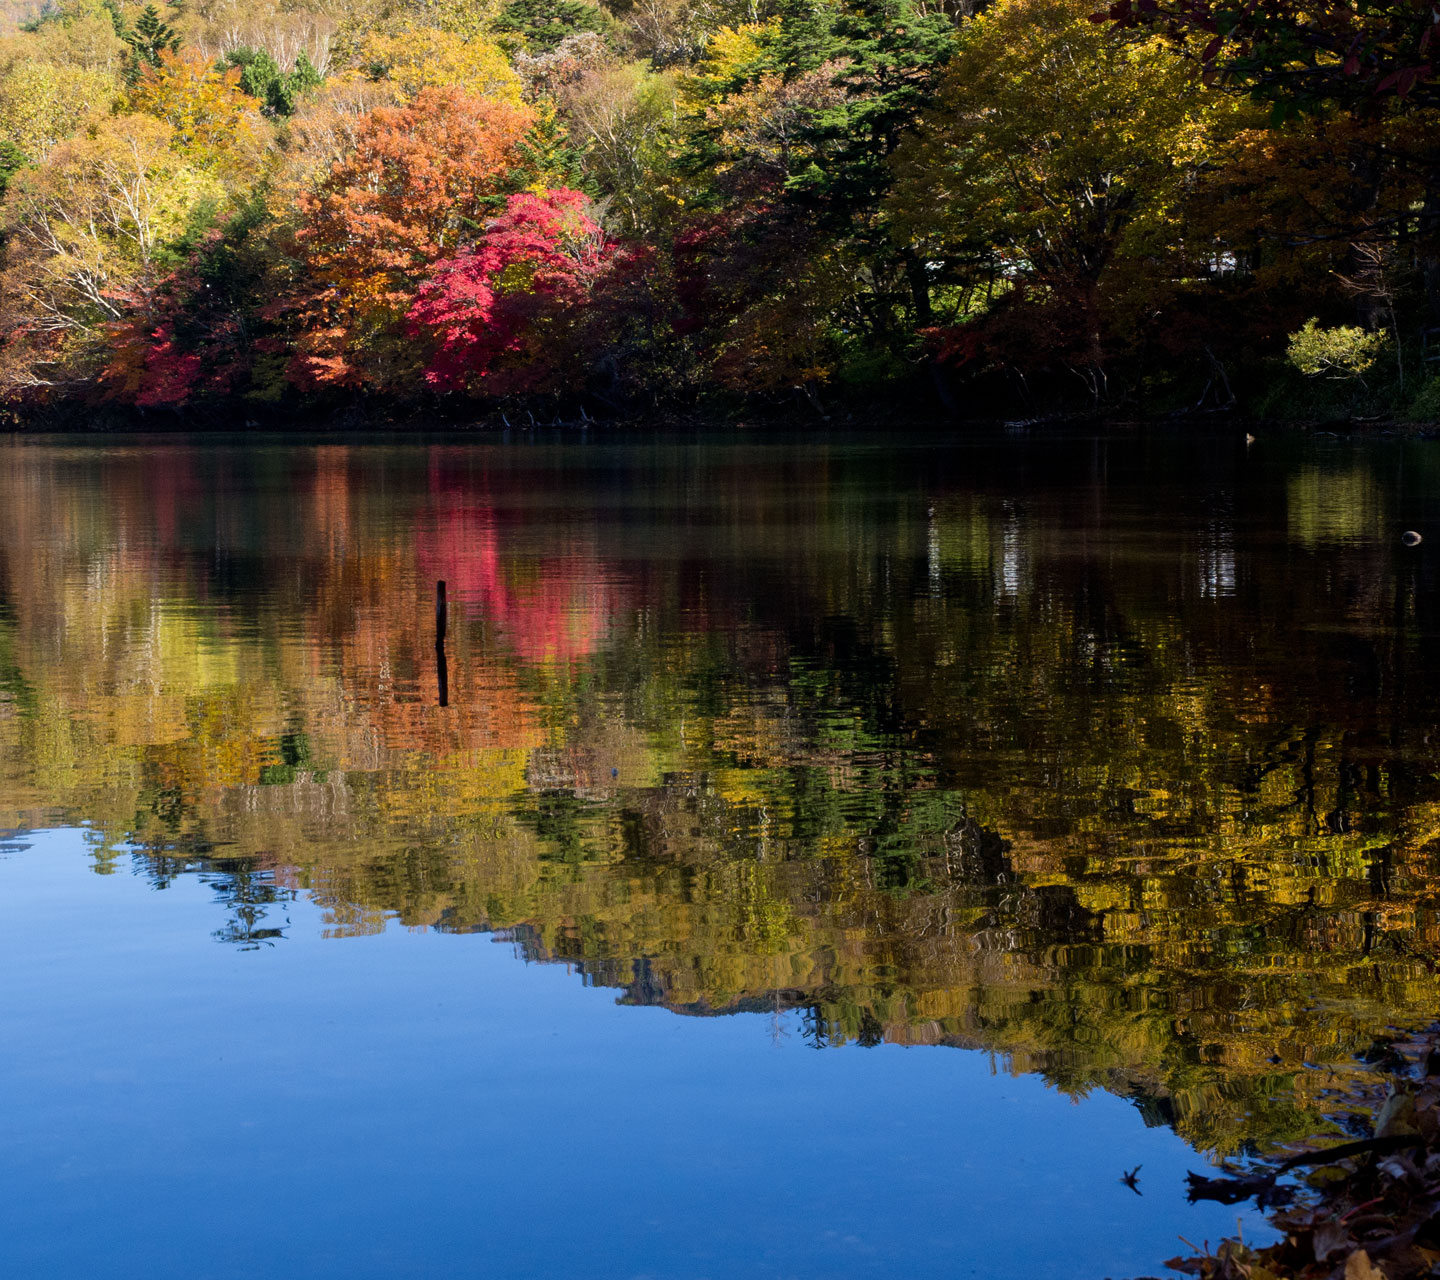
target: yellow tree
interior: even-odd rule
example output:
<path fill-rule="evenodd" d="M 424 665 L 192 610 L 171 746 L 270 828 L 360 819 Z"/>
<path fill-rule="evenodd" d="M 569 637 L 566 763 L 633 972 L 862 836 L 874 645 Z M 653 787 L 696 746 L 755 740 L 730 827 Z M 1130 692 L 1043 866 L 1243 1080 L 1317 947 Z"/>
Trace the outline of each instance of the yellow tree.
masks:
<path fill-rule="evenodd" d="M 453 34 L 466 41 L 485 39 L 503 4 L 503 0 L 352 0 L 344 6 L 345 16 L 334 36 L 333 49 L 336 66 L 359 65 L 361 49 L 372 34 L 379 33 L 392 36 L 424 30 L 441 31 Z"/>
<path fill-rule="evenodd" d="M 0 135 L 17 147 L 32 162 L 42 161 L 58 143 L 71 136 L 90 118 L 108 114 L 122 95 L 118 76 L 108 70 L 59 65 L 53 62 L 26 58 L 11 65 L 0 78 Z"/>
<path fill-rule="evenodd" d="M 195 53 L 164 54 L 159 67 L 147 68 L 132 92 L 132 104 L 136 110 L 153 116 L 171 126 L 171 144 L 194 169 L 216 175 L 231 184 L 254 177 L 269 140 L 268 128 L 260 112 L 260 103 L 239 89 L 240 71 L 234 67 L 221 71 Z"/>
<path fill-rule="evenodd" d="M 0 61 L 9 61 L 8 55 L 71 67 L 119 73 L 129 49 L 116 33 L 113 15 L 100 0 L 59 0 L 44 6 L 42 21 L 31 29 L 0 44 Z"/>
<path fill-rule="evenodd" d="M 358 61 L 366 77 L 391 82 L 404 100 L 411 100 L 425 87 L 452 86 L 476 96 L 519 102 L 522 82 L 497 44 L 481 36 L 464 37 L 453 32 L 433 28 L 417 27 L 394 33 L 374 32 L 361 43 Z"/>
<path fill-rule="evenodd" d="M 172 126 L 142 113 L 109 118 L 91 130 L 55 148 L 45 164 L 20 172 L 12 181 L 4 206 L 8 258 L 0 289 L 9 336 L 4 371 L 11 391 L 62 385 L 86 377 L 108 327 L 144 303 L 145 294 L 165 265 L 165 253 L 224 198 L 224 190 L 215 176 L 189 165 L 174 147 Z"/>
<path fill-rule="evenodd" d="M 1204 90 L 1194 72 L 1158 39 L 1121 38 L 1090 21 L 1091 0 L 1004 0 L 966 26 L 936 107 L 894 158 L 898 181 L 890 203 L 894 233 L 924 260 L 948 266 L 953 279 L 985 285 L 991 293 L 1020 290 L 1062 301 L 1058 323 L 1075 331 L 1031 335 L 1067 348 L 1071 359 L 1098 369 L 1101 357 L 1096 307 L 1103 279 L 1121 258 L 1152 258 L 1186 248 L 1177 215 L 1184 193 L 1230 133 L 1254 111 L 1238 99 Z"/>

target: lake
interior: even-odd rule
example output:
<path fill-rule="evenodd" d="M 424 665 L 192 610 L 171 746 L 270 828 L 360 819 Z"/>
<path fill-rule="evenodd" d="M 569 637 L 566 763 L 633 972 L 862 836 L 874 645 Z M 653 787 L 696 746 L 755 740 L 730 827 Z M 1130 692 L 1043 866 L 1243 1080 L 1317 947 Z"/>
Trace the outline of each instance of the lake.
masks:
<path fill-rule="evenodd" d="M 1237 1230 L 1236 1209 L 1185 1203 L 1185 1171 L 1320 1132 L 1377 1040 L 1435 1016 L 1440 988 L 1440 445 L 1145 435 L 1088 436 L 423 438 L 9 438 L 0 449 L 0 1273 L 7 1277 L 852 1277 L 1114 1278 L 1162 1272 L 1164 1259 Z M 1272 1239 L 1262 1218 L 1242 1210 L 1246 1239 Z"/>

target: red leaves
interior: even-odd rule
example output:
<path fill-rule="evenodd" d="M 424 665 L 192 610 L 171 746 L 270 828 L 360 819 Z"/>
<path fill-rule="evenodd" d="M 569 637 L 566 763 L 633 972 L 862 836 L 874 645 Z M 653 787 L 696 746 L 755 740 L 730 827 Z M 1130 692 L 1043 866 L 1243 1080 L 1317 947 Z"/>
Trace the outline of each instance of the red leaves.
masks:
<path fill-rule="evenodd" d="M 407 315 L 411 334 L 429 339 L 431 354 L 424 373 L 428 384 L 441 391 L 489 390 L 497 393 L 543 387 L 553 381 L 572 343 L 579 314 L 617 257 L 587 210 L 588 199 L 578 191 L 562 188 L 537 196 L 527 192 L 509 197 L 505 213 L 488 224 L 476 245 L 439 264 L 429 280 L 422 284 Z"/>
<path fill-rule="evenodd" d="M 293 308 L 299 334 L 289 380 L 303 388 L 374 386 L 385 389 L 405 379 L 411 367 L 403 320 L 434 263 L 453 254 L 475 234 L 506 191 L 516 183 L 522 143 L 534 114 L 527 106 L 476 97 L 451 87 L 423 89 L 410 106 L 376 108 L 358 126 L 354 149 L 332 169 L 314 193 L 301 199 L 305 222 L 295 238 L 308 260 L 308 279 Z"/>
<path fill-rule="evenodd" d="M 180 408 L 201 394 L 222 395 L 229 392 L 245 366 L 239 319 L 223 309 L 212 314 L 205 306 L 205 290 L 194 271 L 188 267 L 170 274 L 152 291 L 126 299 L 133 316 L 109 329 L 109 356 L 99 376 L 104 398 L 148 408 Z"/>
<path fill-rule="evenodd" d="M 1420 79 L 1428 77 L 1432 71 L 1432 66 L 1427 65 L 1405 67 L 1393 72 L 1382 79 L 1376 86 L 1375 91 L 1378 96 L 1393 88 L 1399 98 L 1404 98 L 1409 94 Z"/>

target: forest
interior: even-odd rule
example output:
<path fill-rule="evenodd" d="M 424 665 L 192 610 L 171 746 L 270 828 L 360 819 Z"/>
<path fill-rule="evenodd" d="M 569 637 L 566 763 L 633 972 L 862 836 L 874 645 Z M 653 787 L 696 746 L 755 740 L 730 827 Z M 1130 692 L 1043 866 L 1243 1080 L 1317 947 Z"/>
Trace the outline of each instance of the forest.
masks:
<path fill-rule="evenodd" d="M 933 0 L 186 0 L 161 7 L 105 0 L 12 4 L 0 52 L 1 389 L 13 424 L 132 414 L 242 424 L 366 406 L 508 422 L 628 419 L 713 406 L 733 419 L 767 410 L 842 422 L 881 404 L 977 418 L 1082 411 L 1162 416 L 1236 410 L 1260 419 L 1428 421 L 1440 417 L 1440 134 L 1430 4 L 1183 0 Z"/>

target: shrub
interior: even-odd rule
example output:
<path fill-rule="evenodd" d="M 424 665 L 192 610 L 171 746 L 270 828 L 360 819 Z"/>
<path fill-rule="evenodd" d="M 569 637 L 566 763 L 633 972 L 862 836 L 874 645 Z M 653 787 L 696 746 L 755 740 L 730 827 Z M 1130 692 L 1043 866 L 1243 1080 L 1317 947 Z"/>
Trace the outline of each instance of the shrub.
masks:
<path fill-rule="evenodd" d="M 1290 363 L 1306 376 L 1359 381 L 1363 384 L 1363 375 L 1374 363 L 1385 343 L 1384 335 L 1355 326 L 1319 327 L 1317 318 L 1311 318 L 1300 330 L 1290 336 L 1287 354 Z"/>
<path fill-rule="evenodd" d="M 1407 406 L 1405 416 L 1413 421 L 1440 421 L 1440 376 L 1430 378 L 1422 384 Z"/>

